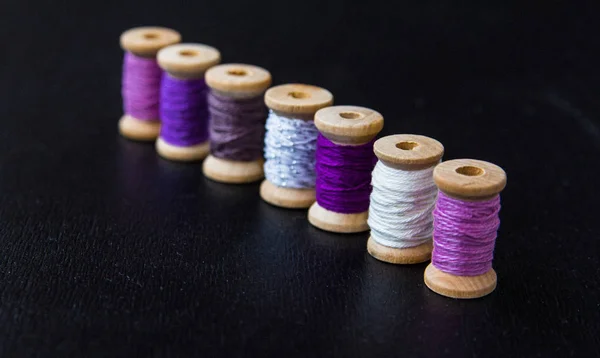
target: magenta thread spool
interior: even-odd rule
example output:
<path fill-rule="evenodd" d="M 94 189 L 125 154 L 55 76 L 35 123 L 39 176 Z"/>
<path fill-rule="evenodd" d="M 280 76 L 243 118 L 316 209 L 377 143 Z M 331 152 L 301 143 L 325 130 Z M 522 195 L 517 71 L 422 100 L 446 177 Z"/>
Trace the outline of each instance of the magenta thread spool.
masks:
<path fill-rule="evenodd" d="M 124 114 L 119 121 L 119 131 L 123 136 L 133 140 L 148 141 L 155 140 L 159 133 L 160 127 L 159 104 L 159 96 L 162 71 L 158 65 L 156 59 L 157 52 L 164 47 L 181 42 L 181 35 L 174 30 L 161 27 L 139 27 L 125 31 L 120 38 L 121 47 L 126 51 L 123 66 L 122 91 Z"/>
<path fill-rule="evenodd" d="M 209 151 L 208 131 L 209 117 L 207 100 L 208 88 L 204 79 L 204 72 L 220 62 L 220 52 L 214 48 L 206 45 L 185 43 L 169 46 L 159 51 L 157 57 L 159 65 L 164 71 L 160 94 L 160 112 L 162 124 L 159 136 L 156 143 L 157 152 L 164 158 L 176 161 L 194 161 L 204 159 Z"/>
<path fill-rule="evenodd" d="M 203 172 L 205 176 L 213 180 L 225 183 L 248 183 L 258 181 L 264 177 L 263 164 L 263 154 L 265 126 L 268 111 L 263 99 L 264 93 L 271 83 L 271 76 L 268 71 L 260 67 L 244 64 L 225 64 L 213 67 L 207 71 L 205 78 L 207 84 L 211 89 L 208 100 L 210 116 L 210 131 L 211 153 L 203 163 Z"/>
<path fill-rule="evenodd" d="M 499 225 L 500 198 L 499 194 L 506 185 L 506 175 L 502 168 L 487 162 L 469 159 L 460 159 L 443 162 L 434 169 L 433 178 L 439 190 L 434 214 L 434 224 L 432 262 L 426 269 L 424 275 L 425 284 L 436 293 L 453 298 L 479 298 L 492 292 L 496 288 L 497 277 L 492 265 L 493 253 Z"/>
<path fill-rule="evenodd" d="M 309 208 L 308 217 L 311 224 L 323 230 L 341 233 L 350 233 L 366 231 L 369 229 L 367 222 L 369 205 L 369 197 L 371 190 L 371 173 L 377 161 L 373 148 L 374 137 L 383 129 L 383 116 L 375 111 L 367 108 L 352 106 L 334 106 L 322 109 L 316 112 L 314 122 L 320 133 L 317 144 L 316 161 L 316 202 Z"/>

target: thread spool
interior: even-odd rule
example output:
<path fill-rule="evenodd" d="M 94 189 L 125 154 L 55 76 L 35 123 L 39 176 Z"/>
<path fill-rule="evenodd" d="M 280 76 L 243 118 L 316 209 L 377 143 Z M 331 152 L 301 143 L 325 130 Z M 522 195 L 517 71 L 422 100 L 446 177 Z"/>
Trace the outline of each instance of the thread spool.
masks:
<path fill-rule="evenodd" d="M 123 67 L 122 92 L 123 98 L 124 114 L 120 119 L 118 125 L 119 131 L 123 136 L 134 140 L 147 141 L 156 139 L 160 129 L 159 106 L 159 95 L 162 72 L 156 62 L 156 53 L 164 47 L 181 42 L 181 36 L 177 31 L 162 27 L 138 27 L 125 31 L 120 37 L 120 45 L 126 52 Z"/>
<path fill-rule="evenodd" d="M 442 144 L 436 140 L 425 136 L 408 134 L 386 136 L 379 139 L 374 143 L 374 152 L 380 163 L 376 164 L 385 166 L 382 170 L 390 169 L 405 178 L 401 181 L 396 178 L 387 178 L 396 181 L 389 186 L 401 186 L 396 193 L 390 193 L 376 185 L 376 181 L 385 179 L 375 177 L 377 170 L 373 171 L 373 189 L 369 212 L 369 222 L 371 229 L 371 235 L 367 243 L 367 249 L 370 255 L 381 261 L 396 264 L 413 264 L 427 261 L 431 258 L 433 222 L 432 212 L 437 192 L 432 176 L 433 167 L 440 162 L 444 152 Z M 374 198 L 376 190 L 382 190 L 376 195 L 388 195 L 383 204 L 374 201 L 379 198 Z M 392 227 L 412 215 L 412 220 L 419 222 L 407 222 L 397 227 Z M 386 218 L 384 211 L 393 212 L 393 218 Z M 406 180 L 411 177 L 413 181 L 418 179 L 420 183 L 407 183 Z M 427 178 L 427 182 L 423 182 L 423 176 Z M 387 221 L 396 221 L 392 223 Z"/>
<path fill-rule="evenodd" d="M 341 233 L 350 233 L 368 231 L 367 225 L 371 172 L 376 161 L 372 146 L 374 137 L 383 129 L 383 116 L 372 109 L 354 106 L 335 106 L 319 110 L 315 115 L 315 124 L 322 136 L 317 149 L 317 201 L 309 208 L 308 217 L 311 224 L 323 230 Z M 339 156 L 340 161 L 328 166 L 327 172 L 322 162 L 335 153 Z M 326 186 L 331 187 L 343 184 L 344 188 L 336 188 L 341 191 L 334 195 L 334 191 L 326 190 Z M 324 150 L 324 143 L 331 147 L 331 153 L 325 155 L 319 153 Z M 328 178 L 340 178 L 337 183 L 329 183 Z M 361 164 L 361 168 L 354 168 L 357 163 Z M 332 197 L 325 200 L 330 194 Z"/>
<path fill-rule="evenodd" d="M 312 128 L 311 134 L 304 134 L 307 140 L 303 147 L 305 156 L 313 158 L 310 163 L 298 163 L 306 168 L 302 170 L 309 171 L 310 176 L 314 177 L 314 151 L 316 147 L 317 132 L 313 121 L 315 112 L 322 108 L 329 106 L 333 103 L 333 95 L 325 89 L 316 86 L 301 84 L 286 84 L 273 87 L 265 92 L 265 103 L 270 110 L 268 122 L 278 116 L 286 120 L 289 125 L 295 125 L 296 129 L 301 130 Z M 263 200 L 273 205 L 286 208 L 308 208 L 315 200 L 314 179 L 305 180 L 301 183 L 297 183 L 290 186 L 292 182 L 298 181 L 299 177 L 308 173 L 301 174 L 294 168 L 295 164 L 284 165 L 276 158 L 270 158 L 266 155 L 265 172 L 266 179 L 261 183 L 260 194 Z M 268 130 L 265 136 L 265 152 L 278 151 L 271 144 L 278 141 L 275 136 L 282 133 L 277 129 L 272 131 Z M 295 140 L 294 133 L 287 140 L 286 147 L 291 150 L 290 143 Z"/>
<path fill-rule="evenodd" d="M 266 70 L 256 66 L 241 64 L 226 64 L 215 66 L 208 70 L 205 77 L 206 81 L 212 92 L 209 99 L 209 107 L 211 114 L 210 128 L 211 146 L 211 153 L 203 163 L 203 171 L 206 177 L 216 181 L 227 183 L 247 183 L 259 180 L 264 177 L 263 166 L 263 150 L 264 128 L 267 113 L 262 96 L 271 83 L 271 74 Z"/>
<path fill-rule="evenodd" d="M 478 298 L 490 293 L 496 288 L 497 276 L 491 264 L 496 232 L 499 222 L 498 214 L 499 208 L 499 194 L 506 185 L 506 175 L 502 168 L 484 161 L 468 159 L 460 159 L 443 162 L 434 169 L 433 178 L 439 190 L 436 208 L 434 212 L 435 221 L 434 228 L 432 263 L 426 268 L 424 275 L 425 284 L 436 293 L 453 298 Z M 457 214 L 451 214 L 441 210 L 447 205 L 440 200 L 446 200 L 451 205 L 463 210 L 468 222 L 473 227 L 468 228 L 456 218 Z M 492 238 L 486 237 L 489 233 L 489 228 L 484 231 L 474 225 L 479 225 L 483 222 L 490 223 L 494 222 L 498 223 L 490 225 Z M 441 238 L 448 235 L 448 231 L 455 234 L 455 243 L 441 242 Z M 449 259 L 445 257 L 450 251 L 457 252 L 456 257 Z M 474 248 L 481 251 L 474 255 L 470 252 Z M 450 231 L 446 226 L 452 226 Z M 474 272 L 476 269 L 484 272 Z"/>
<path fill-rule="evenodd" d="M 161 87 L 161 112 L 162 124 L 160 134 L 156 143 L 157 152 L 164 158 L 176 161 L 192 161 L 204 159 L 209 152 L 208 129 L 208 112 L 206 97 L 208 90 L 203 77 L 206 70 L 220 62 L 220 53 L 215 48 L 201 44 L 186 43 L 168 46 L 159 51 L 157 57 L 160 67 L 165 71 Z"/>

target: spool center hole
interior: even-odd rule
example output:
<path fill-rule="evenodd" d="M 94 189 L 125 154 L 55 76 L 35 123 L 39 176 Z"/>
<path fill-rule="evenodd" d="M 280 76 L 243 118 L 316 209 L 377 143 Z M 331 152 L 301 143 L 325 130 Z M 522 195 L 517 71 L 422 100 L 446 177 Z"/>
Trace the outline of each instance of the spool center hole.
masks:
<path fill-rule="evenodd" d="M 396 146 L 398 149 L 405 150 L 412 150 L 418 146 L 419 144 L 415 142 L 409 141 L 404 141 L 396 144 Z"/>
<path fill-rule="evenodd" d="M 339 113 L 339 116 L 345 119 L 350 119 L 354 120 L 362 118 L 364 116 L 360 113 L 356 112 L 343 112 Z"/>
<path fill-rule="evenodd" d="M 464 166 L 456 169 L 455 171 L 459 174 L 467 176 L 478 176 L 484 174 L 484 170 L 478 167 L 472 166 Z"/>
<path fill-rule="evenodd" d="M 187 50 L 183 50 L 179 51 L 179 55 L 181 56 L 188 57 L 193 57 L 198 55 L 198 52 L 194 50 L 189 50 L 189 49 Z"/>
<path fill-rule="evenodd" d="M 243 69 L 231 69 L 227 71 L 228 76 L 229 75 L 236 76 L 246 76 L 248 73 Z"/>
<path fill-rule="evenodd" d="M 293 92 L 289 92 L 288 95 L 289 96 L 296 99 L 304 99 L 309 97 L 311 96 L 307 93 L 298 91 L 291 91 Z"/>
<path fill-rule="evenodd" d="M 147 40 L 153 40 L 158 39 L 159 35 L 155 33 L 146 33 L 142 36 Z"/>

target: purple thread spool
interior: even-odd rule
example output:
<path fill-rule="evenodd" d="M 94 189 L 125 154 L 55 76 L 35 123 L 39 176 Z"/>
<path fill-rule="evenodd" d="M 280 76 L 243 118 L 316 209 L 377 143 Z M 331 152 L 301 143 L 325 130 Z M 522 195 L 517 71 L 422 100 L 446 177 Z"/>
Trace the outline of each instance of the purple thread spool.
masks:
<path fill-rule="evenodd" d="M 215 66 L 208 70 L 205 77 L 207 84 L 211 90 L 208 101 L 211 120 L 209 126 L 211 146 L 211 153 L 203 163 L 203 171 L 206 177 L 216 181 L 227 183 L 250 183 L 264 178 L 263 165 L 263 145 L 267 112 L 263 99 L 264 92 L 271 85 L 271 74 L 266 70 L 256 66 L 241 64 L 226 64 Z"/>
<path fill-rule="evenodd" d="M 179 33 L 171 29 L 160 27 L 137 27 L 124 32 L 120 38 L 121 47 L 126 51 L 123 66 L 122 91 L 124 114 L 119 121 L 119 130 L 122 135 L 130 139 L 143 141 L 156 140 L 160 128 L 159 113 L 159 95 L 162 72 L 156 61 L 156 55 L 159 50 L 167 46 L 180 42 L 181 38 Z"/>
<path fill-rule="evenodd" d="M 272 113 L 284 118 L 288 119 L 292 122 L 303 121 L 304 124 L 313 120 L 315 114 L 319 109 L 330 106 L 333 102 L 333 95 L 327 90 L 323 88 L 311 85 L 301 84 L 286 84 L 272 87 L 267 90 L 264 97 L 265 103 Z M 315 202 L 315 191 L 314 187 L 299 188 L 282 186 L 270 181 L 268 177 L 261 183 L 260 190 L 260 195 L 263 200 L 271 204 L 279 207 L 295 209 L 304 209 L 309 207 Z M 265 145 L 271 133 L 267 132 L 265 138 Z M 269 165 L 269 159 L 266 160 L 265 166 Z"/>
<path fill-rule="evenodd" d="M 492 267 L 492 260 L 499 221 L 500 200 L 499 195 L 506 185 L 506 175 L 502 168 L 487 162 L 469 159 L 460 159 L 443 162 L 434 169 L 433 178 L 439 190 L 434 216 L 434 225 L 432 263 L 426 268 L 424 276 L 425 284 L 436 293 L 453 298 L 477 298 L 487 295 L 495 289 L 497 281 L 496 273 Z"/>
<path fill-rule="evenodd" d="M 208 131 L 209 118 L 208 111 L 207 98 L 208 88 L 204 81 L 204 74 L 206 70 L 220 62 L 220 52 L 214 48 L 206 45 L 189 43 L 169 46 L 159 51 L 157 58 L 160 66 L 165 72 L 161 86 L 161 101 L 160 110 L 162 123 L 160 134 L 156 143 L 157 152 L 164 158 L 176 161 L 194 161 L 204 159 L 209 152 Z"/>
<path fill-rule="evenodd" d="M 383 129 L 383 116 L 377 112 L 367 108 L 352 106 L 334 106 L 319 110 L 315 115 L 315 124 L 321 134 L 318 142 L 316 166 L 317 182 L 316 190 L 317 194 L 317 200 L 309 210 L 308 217 L 311 224 L 323 230 L 341 233 L 351 233 L 369 230 L 367 223 L 369 202 L 371 174 L 377 159 L 373 151 L 374 137 Z"/>

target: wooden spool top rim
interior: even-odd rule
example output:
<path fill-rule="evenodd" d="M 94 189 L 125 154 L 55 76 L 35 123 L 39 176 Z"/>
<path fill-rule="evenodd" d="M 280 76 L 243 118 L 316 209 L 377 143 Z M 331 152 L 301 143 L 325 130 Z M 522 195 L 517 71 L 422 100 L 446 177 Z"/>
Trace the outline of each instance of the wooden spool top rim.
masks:
<path fill-rule="evenodd" d="M 384 137 L 377 140 L 374 144 L 374 154 L 382 161 L 392 164 L 407 166 L 425 166 L 430 167 L 438 163 L 441 159 L 444 153 L 444 148 L 442 144 L 435 139 L 420 135 L 410 134 L 398 134 Z"/>
<path fill-rule="evenodd" d="M 315 113 L 315 125 L 320 132 L 326 137 L 332 141 L 344 144 L 360 144 L 368 142 L 382 130 L 384 121 L 381 114 L 369 108 L 354 106 L 334 106 L 321 109 Z"/>
<path fill-rule="evenodd" d="M 163 27 L 136 27 L 123 32 L 120 38 L 120 45 L 124 50 L 139 56 L 152 57 L 156 56 L 158 51 L 167 46 L 181 42 L 181 35 L 176 31 L 172 29 Z"/>
<path fill-rule="evenodd" d="M 323 88 L 311 85 L 301 84 L 285 84 L 269 88 L 265 94 L 265 104 L 272 110 L 290 114 L 307 114 L 311 115 L 320 109 L 329 106 L 333 103 L 333 95 L 327 90 Z"/>
<path fill-rule="evenodd" d="M 494 164 L 480 160 L 468 159 L 456 159 L 443 162 L 436 166 L 433 173 L 433 177 L 434 181 L 440 190 L 449 195 L 454 197 L 468 199 L 484 199 L 489 198 L 501 192 L 506 185 L 507 181 L 506 174 L 502 168 Z"/>
<path fill-rule="evenodd" d="M 271 75 L 266 69 L 257 66 L 245 64 L 223 64 L 212 67 L 205 73 L 205 79 L 208 86 L 215 90 L 226 93 L 229 92 L 239 92 L 262 93 L 270 86 L 272 80 Z"/>
<path fill-rule="evenodd" d="M 207 69 L 219 63 L 221 58 L 220 52 L 213 47 L 207 45 L 194 43 L 183 43 L 169 46 L 162 49 L 158 52 L 157 59 L 160 67 L 166 71 L 173 74 L 194 75 L 192 74 L 203 75 Z"/>

